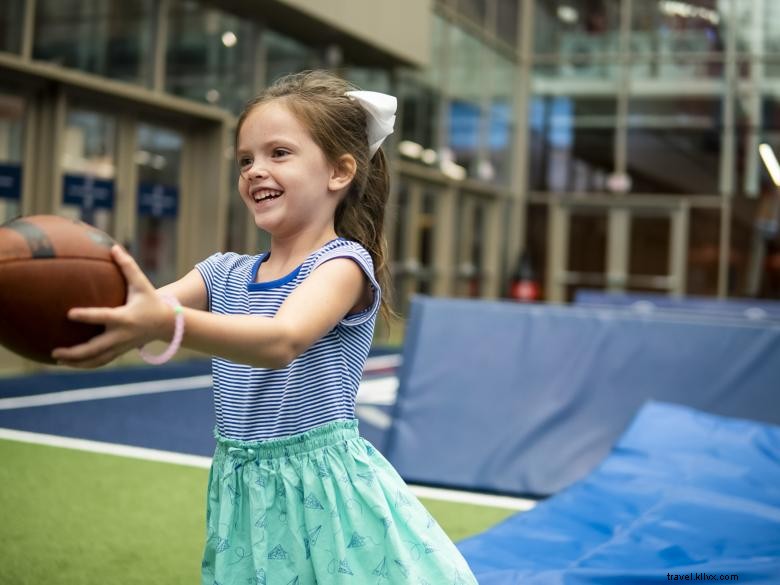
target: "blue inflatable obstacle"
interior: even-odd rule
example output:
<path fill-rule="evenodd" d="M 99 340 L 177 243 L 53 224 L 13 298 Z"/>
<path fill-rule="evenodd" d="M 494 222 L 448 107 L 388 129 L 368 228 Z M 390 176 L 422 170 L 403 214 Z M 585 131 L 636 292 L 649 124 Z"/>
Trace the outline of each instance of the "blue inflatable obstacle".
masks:
<path fill-rule="evenodd" d="M 482 534 L 458 543 L 481 585 L 587 585 L 725 581 L 772 585 L 780 584 L 780 427 L 717 416 L 667 403 L 647 403 L 605 461 L 589 476 L 528 512 L 513 516 Z"/>
<path fill-rule="evenodd" d="M 575 294 L 574 303 L 578 306 L 603 307 L 621 307 L 644 313 L 657 311 L 698 313 L 704 315 L 736 318 L 752 320 L 780 320 L 780 301 L 746 298 L 713 299 L 709 297 L 691 296 L 681 297 L 649 292 L 613 293 L 598 290 L 578 289 Z"/>
<path fill-rule="evenodd" d="M 717 414 L 780 424 L 780 323 L 643 315 L 614 310 L 416 297 L 412 305 L 399 380 L 399 390 L 386 449 L 388 457 L 407 481 L 481 491 L 537 495 L 553 494 L 586 476 L 603 460 L 646 400 L 673 402 Z"/>

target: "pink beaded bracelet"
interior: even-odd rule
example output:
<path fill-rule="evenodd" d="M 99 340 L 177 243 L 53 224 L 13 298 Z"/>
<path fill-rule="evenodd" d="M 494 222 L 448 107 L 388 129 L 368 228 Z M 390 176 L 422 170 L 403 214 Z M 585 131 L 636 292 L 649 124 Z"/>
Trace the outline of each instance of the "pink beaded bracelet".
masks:
<path fill-rule="evenodd" d="M 170 360 L 176 353 L 180 347 L 183 338 L 184 328 L 184 320 L 183 307 L 174 295 L 164 294 L 160 297 L 173 308 L 175 315 L 175 326 L 173 339 L 169 345 L 161 355 L 153 355 L 147 352 L 143 346 L 139 348 L 139 352 L 142 359 L 146 362 L 153 365 L 160 365 Z"/>

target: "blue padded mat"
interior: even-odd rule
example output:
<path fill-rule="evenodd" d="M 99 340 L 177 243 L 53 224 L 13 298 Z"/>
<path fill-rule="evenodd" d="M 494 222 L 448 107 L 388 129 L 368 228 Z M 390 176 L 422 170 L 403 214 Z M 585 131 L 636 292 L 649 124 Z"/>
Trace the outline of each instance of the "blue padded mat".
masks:
<path fill-rule="evenodd" d="M 780 319 L 780 302 L 775 300 L 744 298 L 732 298 L 722 299 L 698 296 L 686 296 L 682 297 L 646 292 L 614 293 L 589 289 L 577 289 L 574 301 L 576 306 L 606 306 L 623 307 L 641 312 L 656 311 L 688 312 L 726 318 L 736 318 L 760 321 Z"/>
<path fill-rule="evenodd" d="M 528 512 L 514 516 L 482 534 L 458 544 L 482 585 L 532 585 L 631 584 L 709 581 L 722 582 L 720 575 L 737 575 L 741 583 L 776 585 L 780 582 L 780 427 L 708 414 L 686 407 L 651 401 L 643 407 L 608 458 L 590 475 Z"/>
<path fill-rule="evenodd" d="M 555 493 L 588 475 L 603 460 L 647 400 L 676 403 L 716 414 L 780 425 L 780 323 L 634 315 L 621 311 L 577 307 L 521 306 L 515 303 L 415 297 L 409 319 L 394 416 L 387 447 L 388 458 L 406 481 L 465 489 L 541 496 Z"/>

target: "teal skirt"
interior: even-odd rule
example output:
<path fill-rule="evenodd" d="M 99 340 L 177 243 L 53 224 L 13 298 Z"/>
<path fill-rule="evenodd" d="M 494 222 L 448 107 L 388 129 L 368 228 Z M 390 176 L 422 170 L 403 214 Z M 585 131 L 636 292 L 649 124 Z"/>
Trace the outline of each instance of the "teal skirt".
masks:
<path fill-rule="evenodd" d="M 242 442 L 218 436 L 208 486 L 206 543 L 202 565 L 202 585 L 269 585 L 390 584 L 469 585 L 477 583 L 460 552 L 383 456 L 358 434 L 357 420 L 329 423 L 298 435 L 259 442 Z"/>

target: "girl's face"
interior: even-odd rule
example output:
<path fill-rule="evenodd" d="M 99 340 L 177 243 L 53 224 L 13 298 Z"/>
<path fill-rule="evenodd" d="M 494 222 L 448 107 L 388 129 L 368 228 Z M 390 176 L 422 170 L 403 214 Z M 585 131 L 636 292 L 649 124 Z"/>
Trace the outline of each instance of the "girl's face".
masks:
<path fill-rule="evenodd" d="M 307 130 L 284 104 L 276 100 L 257 106 L 245 119 L 239 132 L 236 152 L 240 173 L 238 185 L 240 194 L 258 227 L 278 237 L 293 236 L 308 228 L 331 225 L 340 190 L 334 190 L 333 169 Z"/>

